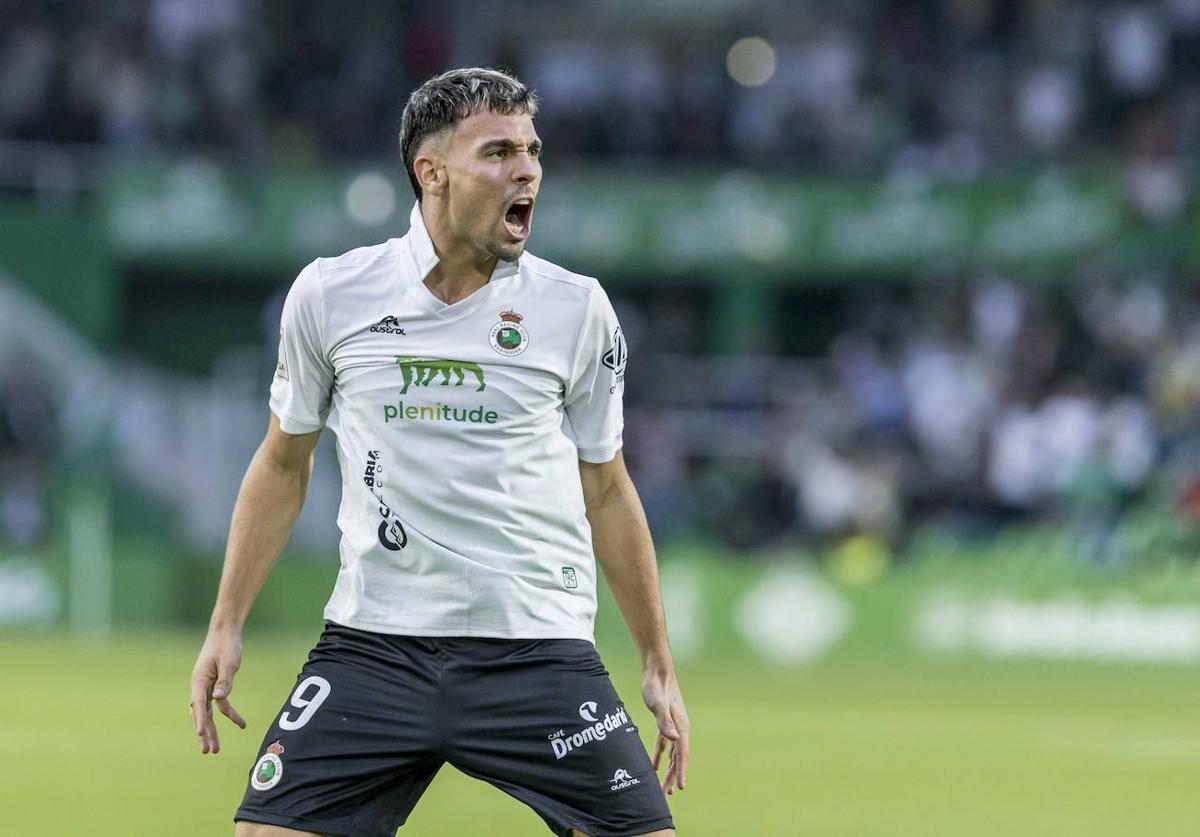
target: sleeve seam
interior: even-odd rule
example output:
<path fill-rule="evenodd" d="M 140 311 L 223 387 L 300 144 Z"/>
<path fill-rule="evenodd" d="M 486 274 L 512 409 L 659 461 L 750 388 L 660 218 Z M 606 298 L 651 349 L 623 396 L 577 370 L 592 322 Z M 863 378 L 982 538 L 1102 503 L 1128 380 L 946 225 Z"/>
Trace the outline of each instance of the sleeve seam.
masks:
<path fill-rule="evenodd" d="M 568 373 L 569 378 L 566 389 L 568 397 L 575 382 L 576 372 L 579 361 L 579 354 L 587 328 L 588 320 L 591 310 L 592 301 L 595 291 L 598 286 L 598 281 L 593 280 L 583 307 L 583 313 L 579 325 L 575 344 L 571 359 L 571 363 Z"/>
<path fill-rule="evenodd" d="M 286 412 L 277 409 L 272 405 L 270 410 L 282 421 L 286 421 L 298 425 L 302 425 L 306 427 L 313 427 L 317 429 L 321 429 L 325 426 L 323 422 L 317 422 L 309 421 Z"/>
<path fill-rule="evenodd" d="M 316 269 L 317 277 L 318 294 L 320 306 L 320 317 L 318 325 L 320 332 L 320 338 L 322 355 L 322 359 L 329 364 L 329 348 L 327 342 L 327 332 L 326 328 L 327 312 L 325 294 L 320 261 L 320 258 L 314 260 L 314 265 Z"/>
<path fill-rule="evenodd" d="M 619 431 L 608 441 L 590 445 L 581 445 L 576 442 L 576 446 L 579 451 L 596 452 L 606 451 L 614 446 L 621 447 L 623 433 Z"/>
<path fill-rule="evenodd" d="M 623 447 L 622 441 L 619 438 L 612 443 L 603 447 L 577 447 L 577 456 L 580 460 L 594 464 L 611 461 Z"/>

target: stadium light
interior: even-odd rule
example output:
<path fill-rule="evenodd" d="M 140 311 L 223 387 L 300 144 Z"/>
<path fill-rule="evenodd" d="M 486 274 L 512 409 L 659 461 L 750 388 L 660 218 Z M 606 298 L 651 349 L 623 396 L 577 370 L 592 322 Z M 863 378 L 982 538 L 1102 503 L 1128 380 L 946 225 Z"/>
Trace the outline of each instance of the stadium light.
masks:
<path fill-rule="evenodd" d="M 749 87 L 762 86 L 773 76 L 776 68 L 776 60 L 774 48 L 765 40 L 759 37 L 748 37 L 737 40 L 730 48 L 727 54 L 726 63 L 728 74 L 739 84 Z"/>
<path fill-rule="evenodd" d="M 365 172 L 355 177 L 348 186 L 345 198 L 346 210 L 355 221 L 365 226 L 376 226 L 388 220 L 394 212 L 397 204 L 396 192 L 391 182 L 382 174 L 375 172 Z"/>

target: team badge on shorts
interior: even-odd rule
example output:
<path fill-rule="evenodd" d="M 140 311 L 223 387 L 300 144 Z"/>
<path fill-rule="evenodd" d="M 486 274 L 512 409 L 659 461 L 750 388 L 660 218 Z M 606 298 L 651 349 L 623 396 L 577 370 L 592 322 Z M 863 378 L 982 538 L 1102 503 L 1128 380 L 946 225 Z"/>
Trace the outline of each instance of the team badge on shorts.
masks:
<path fill-rule="evenodd" d="M 500 321 L 493 326 L 489 335 L 489 342 L 492 348 L 499 354 L 510 357 L 516 356 L 524 353 L 529 345 L 529 335 L 527 329 L 521 325 L 523 317 L 514 311 L 510 310 L 500 313 Z"/>
<path fill-rule="evenodd" d="M 284 747 L 277 741 L 267 748 L 268 752 L 263 755 L 256 764 L 251 779 L 251 784 L 254 789 L 260 791 L 265 791 L 274 787 L 281 781 L 283 774 L 283 764 L 280 756 L 284 751 Z"/>

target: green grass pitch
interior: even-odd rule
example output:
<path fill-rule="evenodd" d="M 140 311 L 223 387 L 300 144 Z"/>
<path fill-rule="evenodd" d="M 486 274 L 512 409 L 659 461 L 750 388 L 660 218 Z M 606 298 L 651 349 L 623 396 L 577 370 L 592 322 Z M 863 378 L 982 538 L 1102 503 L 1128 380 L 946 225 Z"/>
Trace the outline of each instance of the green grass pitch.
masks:
<path fill-rule="evenodd" d="M 672 801 L 682 837 L 781 835 L 1156 835 L 1200 834 L 1200 675 L 1195 670 L 1067 664 L 865 661 L 831 663 L 806 671 L 780 671 L 735 661 L 693 661 L 681 670 L 694 728 L 689 788 Z M 245 733 L 223 723 L 221 754 L 201 758 L 188 722 L 186 680 L 201 636 L 175 634 L 123 635 L 106 644 L 77 644 L 61 637 L 0 634 L 0 834 L 16 837 L 79 835 L 231 835 L 231 818 L 264 727 L 281 703 L 312 637 L 250 635 L 233 697 L 251 726 Z M 401 835 L 533 835 L 548 833 L 537 817 L 520 804 L 445 766 Z M 654 727 L 638 696 L 638 678 L 621 649 L 608 655 L 616 681 L 645 735 Z"/>

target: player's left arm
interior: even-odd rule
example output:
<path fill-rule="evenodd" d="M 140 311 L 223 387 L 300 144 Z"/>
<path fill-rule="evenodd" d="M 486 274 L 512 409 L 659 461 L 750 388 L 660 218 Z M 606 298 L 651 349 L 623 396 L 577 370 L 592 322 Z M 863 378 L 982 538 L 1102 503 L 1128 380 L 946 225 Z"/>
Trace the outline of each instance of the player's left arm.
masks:
<path fill-rule="evenodd" d="M 640 655 L 643 671 L 642 691 L 646 704 L 655 716 L 659 728 L 652 760 L 657 770 L 669 740 L 671 744 L 668 769 L 663 780 L 663 788 L 669 795 L 685 786 L 689 756 L 689 722 L 676 675 L 667 636 L 654 547 L 641 503 L 625 465 L 622 454 L 619 450 L 611 461 L 601 463 L 579 462 L 587 517 L 591 526 L 595 554 Z"/>

